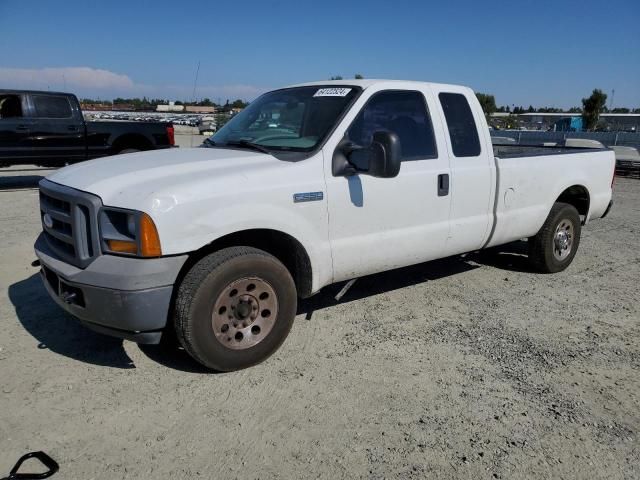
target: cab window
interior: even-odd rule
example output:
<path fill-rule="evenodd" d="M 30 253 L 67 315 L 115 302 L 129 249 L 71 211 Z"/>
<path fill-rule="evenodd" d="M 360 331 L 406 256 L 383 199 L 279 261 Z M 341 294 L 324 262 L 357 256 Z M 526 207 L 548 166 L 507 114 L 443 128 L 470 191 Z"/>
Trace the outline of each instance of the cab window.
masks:
<path fill-rule="evenodd" d="M 4 119 L 22 117 L 23 115 L 22 110 L 21 99 L 19 95 L 11 94 L 6 95 L 0 95 L 0 119 Z"/>
<path fill-rule="evenodd" d="M 470 157 L 480 155 L 481 150 L 477 127 L 473 117 L 473 114 L 466 98 L 463 94 L 442 92 L 439 97 L 445 117 L 448 129 L 454 157 Z"/>
<path fill-rule="evenodd" d="M 35 111 L 35 116 L 39 118 L 68 118 L 72 117 L 72 112 L 70 104 L 67 98 L 68 97 L 51 95 L 32 95 L 32 99 Z"/>
<path fill-rule="evenodd" d="M 423 94 L 417 91 L 383 91 L 372 96 L 360 112 L 347 131 L 348 139 L 361 146 L 367 147 L 371 144 L 374 133 L 378 131 L 387 131 L 395 133 L 399 137 L 403 161 L 410 160 L 437 158 L 437 149 L 432 124 Z"/>

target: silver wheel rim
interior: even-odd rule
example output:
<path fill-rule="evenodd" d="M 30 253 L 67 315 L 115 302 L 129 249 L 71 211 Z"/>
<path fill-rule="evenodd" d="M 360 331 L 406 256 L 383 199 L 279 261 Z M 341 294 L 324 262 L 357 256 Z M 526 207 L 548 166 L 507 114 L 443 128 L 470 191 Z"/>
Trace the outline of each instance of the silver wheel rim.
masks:
<path fill-rule="evenodd" d="M 275 291 L 269 283 L 257 277 L 247 277 L 235 281 L 226 286 L 216 299 L 212 315 L 212 326 L 216 339 L 226 347 L 235 350 L 240 350 L 250 348 L 261 342 L 269 334 L 273 327 L 278 313 L 278 303 Z"/>
<path fill-rule="evenodd" d="M 561 261 L 567 258 L 571 252 L 574 239 L 574 227 L 572 222 L 567 219 L 563 219 L 559 222 L 555 232 L 553 242 L 553 254 L 556 259 Z"/>

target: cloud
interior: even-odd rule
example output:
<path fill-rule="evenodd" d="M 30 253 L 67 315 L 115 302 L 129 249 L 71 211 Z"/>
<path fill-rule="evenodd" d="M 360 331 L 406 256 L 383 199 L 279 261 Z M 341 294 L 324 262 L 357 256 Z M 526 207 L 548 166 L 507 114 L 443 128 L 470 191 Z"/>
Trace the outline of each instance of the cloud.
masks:
<path fill-rule="evenodd" d="M 265 92 L 267 88 L 240 84 L 236 85 L 198 85 L 196 91 L 196 97 L 199 99 L 208 98 L 216 101 L 220 98 L 223 102 L 227 99 L 233 100 L 238 98 L 242 99 L 251 100 Z M 135 92 L 135 96 L 145 96 L 155 98 L 167 98 L 177 100 L 190 100 L 193 94 L 193 86 L 167 85 L 142 85 L 136 84 L 131 91 Z"/>
<path fill-rule="evenodd" d="M 24 68 L 9 68 L 0 66 L 0 88 L 47 90 L 64 90 L 72 92 L 81 97 L 94 97 L 105 98 L 146 96 L 150 98 L 165 98 L 177 100 L 190 100 L 193 94 L 193 86 L 183 85 L 168 85 L 140 84 L 133 81 L 129 76 L 105 70 L 88 67 L 69 67 L 30 69 Z M 251 100 L 267 90 L 266 88 L 244 84 L 235 85 L 198 85 L 196 95 L 199 99 L 207 97 L 213 100 L 218 99 L 222 100 L 239 98 Z"/>
<path fill-rule="evenodd" d="M 133 87 L 134 83 L 128 76 L 104 70 L 87 67 L 74 67 L 29 69 L 0 67 L 0 83 L 15 88 L 40 88 L 44 85 L 57 85 L 64 84 L 68 87 L 74 87 L 104 89 L 124 89 Z"/>

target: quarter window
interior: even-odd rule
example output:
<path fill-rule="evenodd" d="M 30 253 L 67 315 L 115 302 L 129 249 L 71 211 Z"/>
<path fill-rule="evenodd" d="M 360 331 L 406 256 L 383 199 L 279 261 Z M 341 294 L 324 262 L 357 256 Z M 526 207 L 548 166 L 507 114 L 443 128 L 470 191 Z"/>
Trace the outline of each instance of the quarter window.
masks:
<path fill-rule="evenodd" d="M 419 91 L 385 91 L 374 95 L 360 112 L 348 130 L 347 137 L 356 144 L 367 147 L 371 144 L 374 133 L 378 131 L 389 131 L 398 135 L 402 153 L 402 160 L 409 160 L 433 158 L 437 158 L 437 150 L 431 120 L 428 113 L 424 97 Z"/>
<path fill-rule="evenodd" d="M 439 97 L 446 120 L 454 156 L 459 157 L 467 157 L 478 156 L 481 151 L 477 128 L 468 102 L 466 98 L 462 93 L 439 93 Z"/>
<path fill-rule="evenodd" d="M 43 118 L 70 118 L 72 115 L 71 107 L 67 98 L 62 96 L 46 95 L 34 95 L 32 98 L 35 110 L 36 117 Z"/>

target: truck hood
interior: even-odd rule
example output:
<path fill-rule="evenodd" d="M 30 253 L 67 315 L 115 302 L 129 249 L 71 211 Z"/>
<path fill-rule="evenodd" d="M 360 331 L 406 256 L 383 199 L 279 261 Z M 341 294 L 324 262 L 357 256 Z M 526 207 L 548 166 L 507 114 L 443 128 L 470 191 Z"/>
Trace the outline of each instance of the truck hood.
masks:
<path fill-rule="evenodd" d="M 75 164 L 59 170 L 47 177 L 51 181 L 97 195 L 101 198 L 105 205 L 143 209 L 150 206 L 156 207 L 159 203 L 176 201 L 175 194 L 180 193 L 187 196 L 189 187 L 205 181 L 213 188 L 222 181 L 227 189 L 235 181 L 245 185 L 258 176 L 264 176 L 266 170 L 285 168 L 289 162 L 279 160 L 268 154 L 243 150 L 216 148 L 181 148 L 149 151 L 108 157 Z M 181 192 L 181 185 L 187 190 Z"/>

